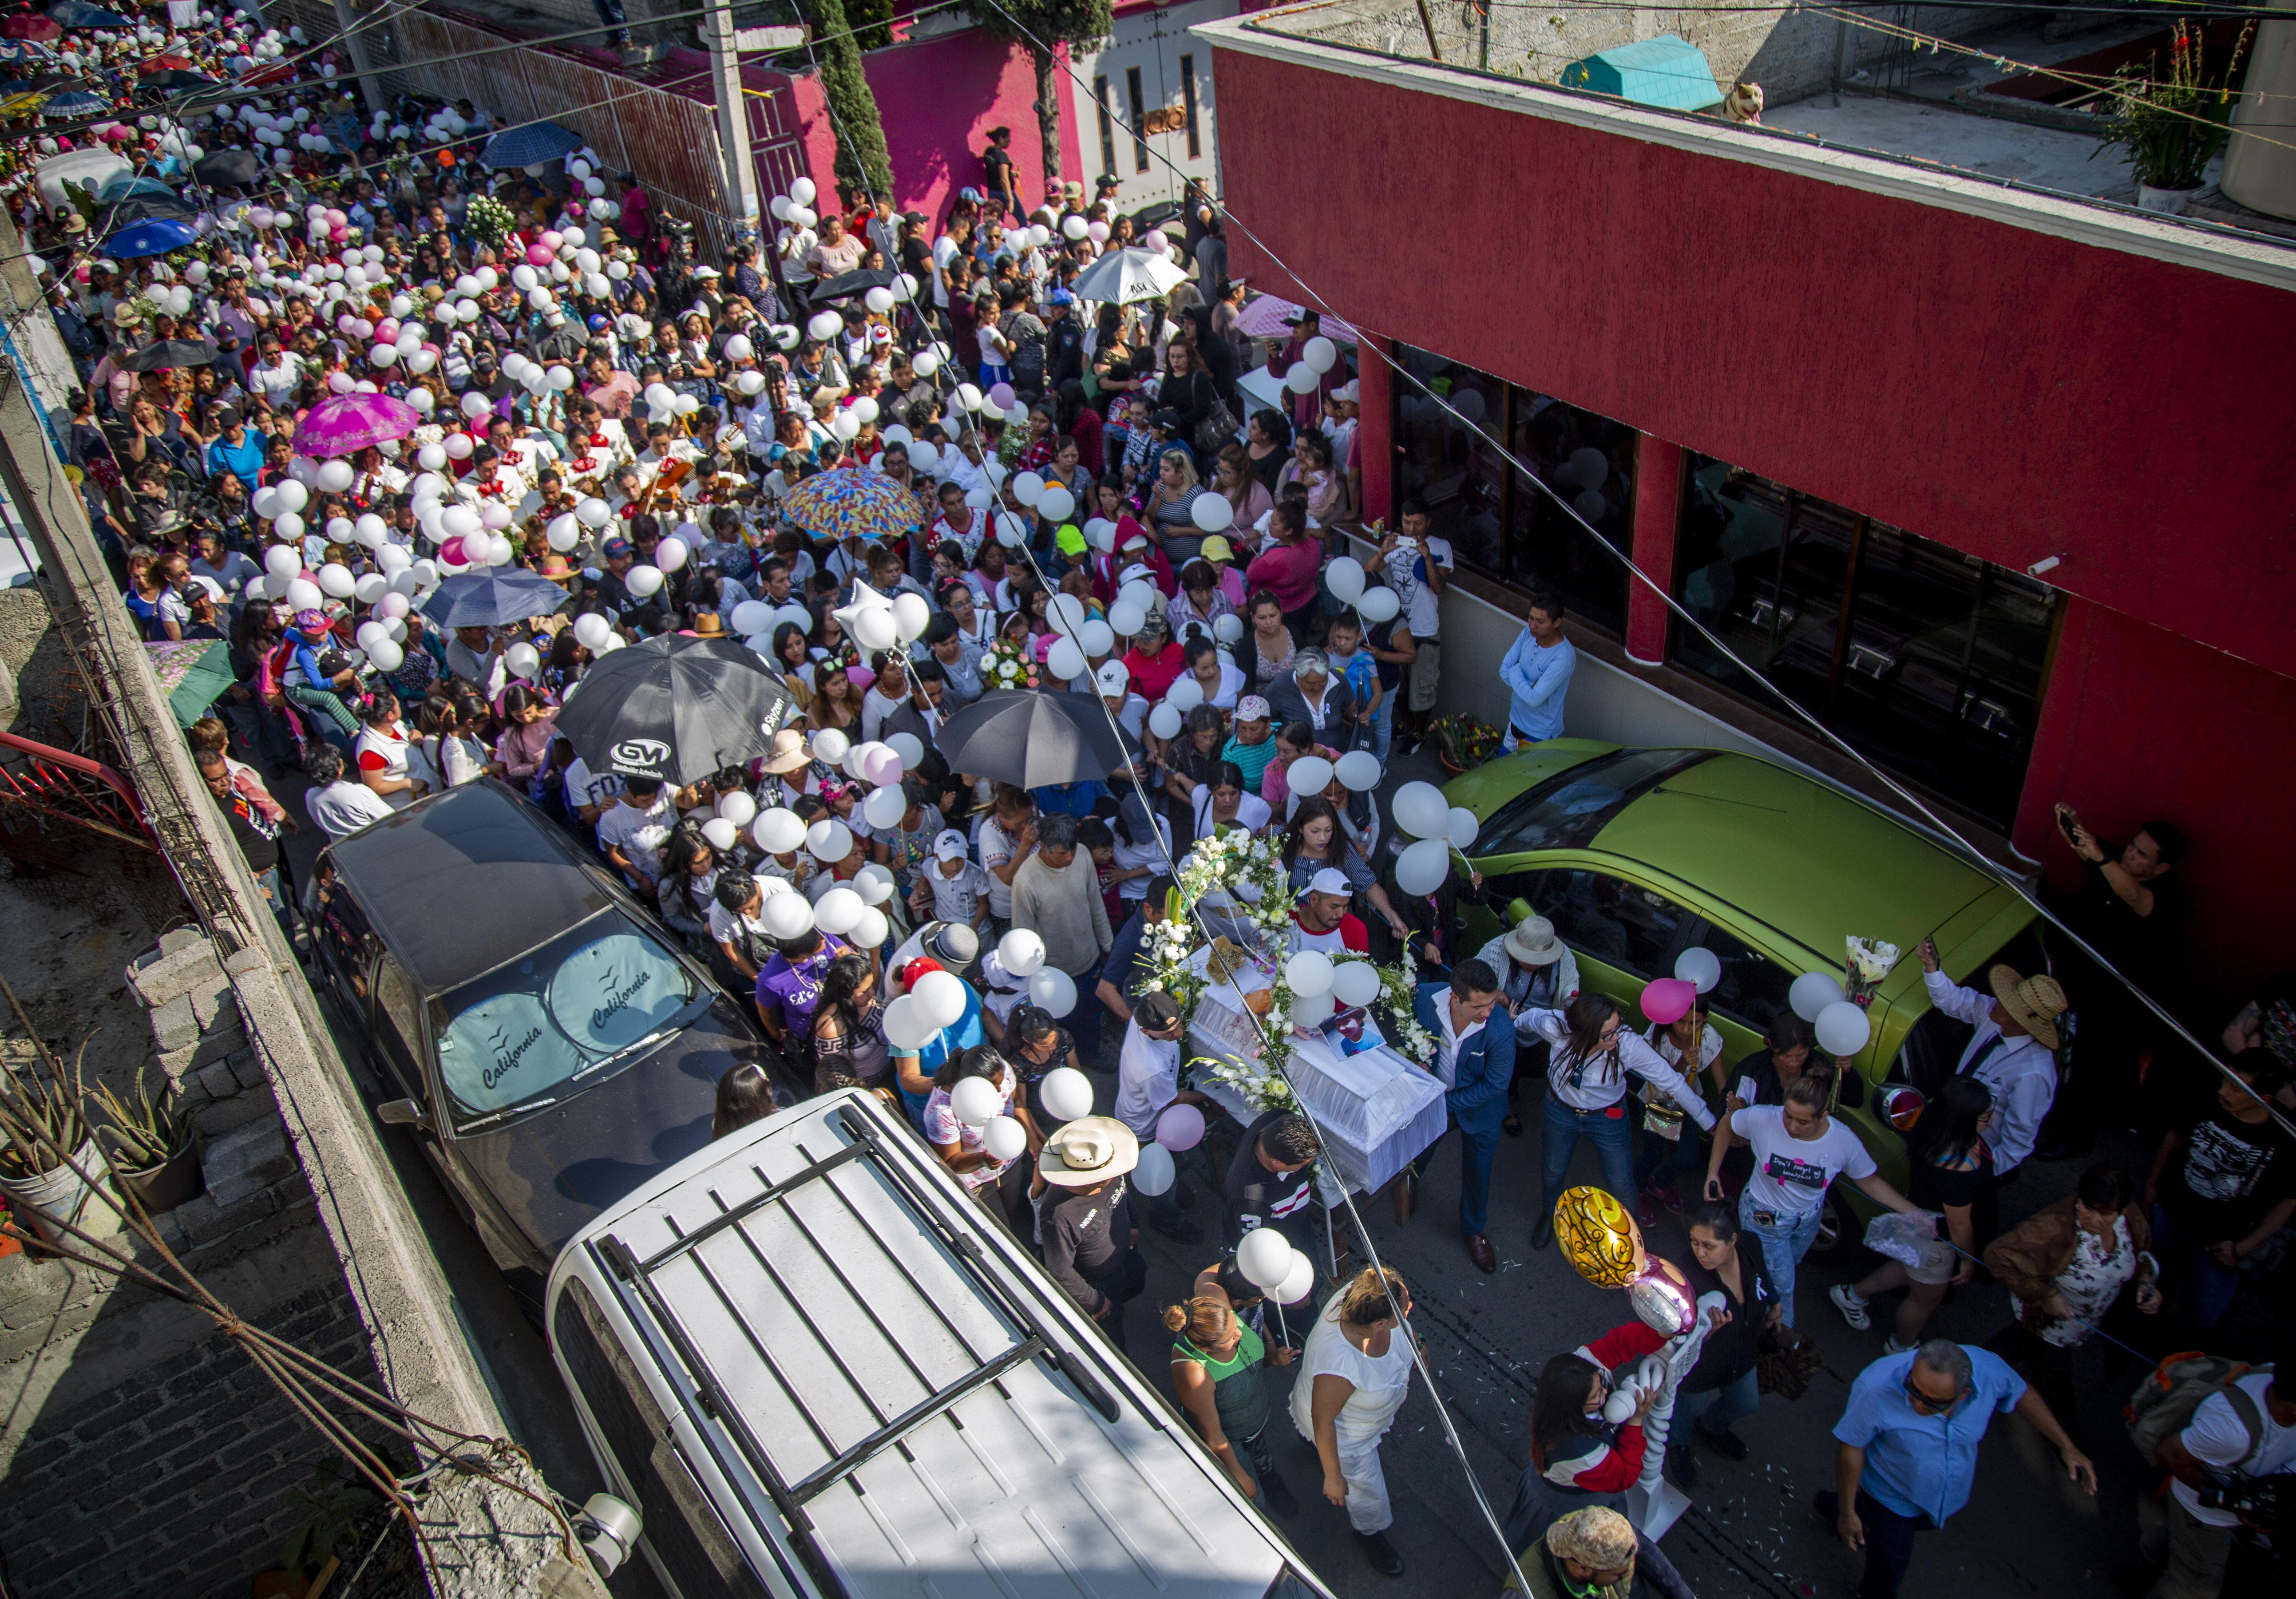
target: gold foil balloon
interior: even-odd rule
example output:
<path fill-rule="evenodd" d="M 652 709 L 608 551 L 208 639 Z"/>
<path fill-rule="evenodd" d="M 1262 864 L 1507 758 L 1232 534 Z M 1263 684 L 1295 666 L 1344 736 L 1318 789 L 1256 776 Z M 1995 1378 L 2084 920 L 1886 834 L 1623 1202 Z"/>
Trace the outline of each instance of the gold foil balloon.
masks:
<path fill-rule="evenodd" d="M 1627 1288 L 1644 1274 L 1648 1265 L 1639 1229 L 1630 1211 L 1606 1191 L 1595 1185 L 1567 1189 L 1557 1201 L 1554 1217 L 1554 1231 L 1565 1258 L 1588 1282 L 1603 1288 Z"/>

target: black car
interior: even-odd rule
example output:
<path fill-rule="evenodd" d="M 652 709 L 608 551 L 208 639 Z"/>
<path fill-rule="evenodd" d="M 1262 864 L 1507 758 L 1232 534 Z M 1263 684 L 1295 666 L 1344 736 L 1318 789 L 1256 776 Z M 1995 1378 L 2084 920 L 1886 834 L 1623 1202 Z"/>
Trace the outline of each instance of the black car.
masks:
<path fill-rule="evenodd" d="M 517 1283 L 537 1291 L 562 1244 L 601 1210 L 709 1143 L 718 1079 L 739 1062 L 761 1058 L 754 1023 L 665 929 L 535 806 L 488 779 L 432 795 L 333 843 L 318 864 L 316 955 L 322 978 L 369 1041 L 367 1053 L 384 1085 L 380 1119 L 413 1127 L 497 1263 Z"/>

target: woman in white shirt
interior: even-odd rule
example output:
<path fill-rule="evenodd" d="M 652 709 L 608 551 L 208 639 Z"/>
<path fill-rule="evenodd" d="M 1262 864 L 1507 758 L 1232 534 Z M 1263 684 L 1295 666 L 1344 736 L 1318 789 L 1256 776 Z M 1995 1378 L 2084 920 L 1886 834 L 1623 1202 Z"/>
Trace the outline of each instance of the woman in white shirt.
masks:
<path fill-rule="evenodd" d="M 1213 767 L 1210 783 L 1196 783 L 1191 791 L 1191 811 L 1194 826 L 1192 837 L 1199 840 L 1237 828 L 1256 834 L 1272 821 L 1273 811 L 1265 800 L 1247 791 L 1241 768 L 1234 762 L 1221 761 Z"/>
<path fill-rule="evenodd" d="M 1412 1341 L 1403 1324 L 1413 1306 L 1409 1292 L 1399 1274 L 1366 1267 L 1327 1300 L 1308 1335 L 1289 1403 L 1296 1428 L 1314 1446 L 1323 1469 L 1323 1493 L 1328 1503 L 1345 1506 L 1359 1547 L 1374 1569 L 1390 1577 L 1400 1575 L 1403 1562 L 1384 1533 L 1393 1519 L 1378 1448 L 1408 1393 L 1414 1359 Z"/>
<path fill-rule="evenodd" d="M 1676 1181 L 1699 1165 L 1702 1153 L 1698 1140 L 1683 1136 L 1682 1120 L 1670 1104 L 1660 1104 L 1652 1088 L 1644 1086 L 1642 1146 L 1636 1161 L 1636 1217 L 1646 1226 L 1654 1225 L 1659 1207 L 1678 1211 L 1684 1206 Z M 1725 1044 L 1719 1030 L 1710 1024 L 1709 1000 L 1701 995 L 1692 1011 L 1669 1025 L 1649 1024 L 1643 1035 L 1665 1062 L 1694 1085 L 1701 1073 L 1717 1068 Z M 1696 1048 L 1697 1064 L 1685 1070 L 1684 1063 L 1687 1051 Z"/>
<path fill-rule="evenodd" d="M 427 699 L 417 712 L 417 739 L 410 745 L 410 760 L 422 768 L 420 774 L 434 791 L 469 783 L 487 775 L 493 764 L 484 745 L 472 733 L 483 718 L 470 714 L 476 708 L 441 699 Z"/>
<path fill-rule="evenodd" d="M 1552 1242 L 1554 1208 L 1565 1186 L 1576 1144 L 1582 1137 L 1596 1145 L 1605 1188 L 1624 1205 L 1634 1194 L 1630 1156 L 1631 1126 L 1625 1103 L 1628 1076 L 1641 1076 L 1673 1100 L 1702 1130 L 1713 1128 L 1716 1119 L 1697 1092 L 1647 1041 L 1627 1029 L 1615 1003 L 1602 994 L 1583 991 L 1566 1008 L 1528 1011 L 1517 1016 L 1517 1030 L 1534 1029 L 1549 1043 L 1548 1090 L 1541 1109 L 1544 1147 L 1543 1200 L 1531 1238 L 1535 1249 Z"/>

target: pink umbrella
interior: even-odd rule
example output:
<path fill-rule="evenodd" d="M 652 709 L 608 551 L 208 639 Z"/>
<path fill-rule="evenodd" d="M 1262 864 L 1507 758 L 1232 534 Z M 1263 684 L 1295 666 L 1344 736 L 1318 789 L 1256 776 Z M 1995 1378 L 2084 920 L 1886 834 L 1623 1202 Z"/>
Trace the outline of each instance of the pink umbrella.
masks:
<path fill-rule="evenodd" d="M 1235 326 L 1249 338 L 1287 339 L 1292 331 L 1286 324 L 1286 318 L 1300 309 L 1297 304 L 1270 294 L 1260 294 L 1250 301 L 1239 314 Z M 1323 335 L 1341 341 L 1359 342 L 1355 326 L 1329 313 L 1323 314 L 1320 325 Z"/>
<path fill-rule="evenodd" d="M 407 437 L 422 422 L 422 414 L 406 403 L 379 392 L 355 392 L 329 398 L 312 407 L 298 426 L 293 443 L 297 452 L 315 459 L 348 455 L 365 447 Z"/>

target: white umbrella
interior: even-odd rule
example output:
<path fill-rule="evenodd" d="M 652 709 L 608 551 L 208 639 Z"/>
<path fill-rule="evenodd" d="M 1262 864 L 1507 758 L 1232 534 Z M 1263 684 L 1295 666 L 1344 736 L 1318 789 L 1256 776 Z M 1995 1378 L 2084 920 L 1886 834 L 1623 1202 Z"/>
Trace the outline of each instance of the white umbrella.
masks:
<path fill-rule="evenodd" d="M 1130 303 L 1164 297 L 1186 279 L 1186 274 L 1160 253 L 1143 248 L 1127 248 L 1102 256 L 1081 273 L 1071 287 L 1077 299 L 1103 303 Z"/>

